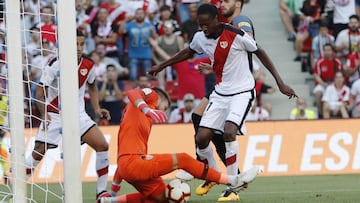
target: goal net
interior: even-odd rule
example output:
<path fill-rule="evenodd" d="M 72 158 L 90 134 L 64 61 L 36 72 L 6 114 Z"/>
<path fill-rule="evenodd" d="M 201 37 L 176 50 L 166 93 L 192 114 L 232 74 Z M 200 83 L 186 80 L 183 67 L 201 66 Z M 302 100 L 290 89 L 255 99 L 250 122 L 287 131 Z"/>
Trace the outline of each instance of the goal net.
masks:
<path fill-rule="evenodd" d="M 78 102 L 73 98 L 78 98 L 77 77 L 77 69 L 63 67 L 77 67 L 76 54 L 76 34 L 75 1 L 37 0 L 0 0 L 0 132 L 0 202 L 82 202 L 81 178 L 80 173 L 80 140 L 70 138 L 74 133 L 78 132 L 79 117 L 73 115 L 78 115 Z M 61 101 L 53 108 L 58 108 L 61 112 L 62 127 L 59 131 L 59 136 L 62 136 L 62 141 L 58 143 L 58 147 L 48 150 L 45 155 L 34 151 L 34 139 L 39 130 L 43 130 L 45 137 L 44 143 L 47 143 L 47 130 L 38 128 L 41 122 L 46 124 L 50 118 L 39 113 L 45 109 L 44 101 L 37 99 L 38 90 L 41 89 L 40 77 L 44 68 L 52 58 L 58 58 L 60 66 L 59 76 Z M 29 163 L 31 155 L 41 156 L 41 161 L 34 170 Z M 66 79 L 62 76 L 66 74 Z"/>

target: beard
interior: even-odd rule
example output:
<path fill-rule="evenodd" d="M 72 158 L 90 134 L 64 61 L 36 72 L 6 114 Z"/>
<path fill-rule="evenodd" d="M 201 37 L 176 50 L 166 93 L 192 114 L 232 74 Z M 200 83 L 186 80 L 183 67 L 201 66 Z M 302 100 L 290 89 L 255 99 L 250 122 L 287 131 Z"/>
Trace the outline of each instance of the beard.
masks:
<path fill-rule="evenodd" d="M 222 14 L 225 18 L 229 18 L 230 17 L 234 14 L 235 8 L 233 7 L 231 8 L 226 12 L 222 12 Z"/>

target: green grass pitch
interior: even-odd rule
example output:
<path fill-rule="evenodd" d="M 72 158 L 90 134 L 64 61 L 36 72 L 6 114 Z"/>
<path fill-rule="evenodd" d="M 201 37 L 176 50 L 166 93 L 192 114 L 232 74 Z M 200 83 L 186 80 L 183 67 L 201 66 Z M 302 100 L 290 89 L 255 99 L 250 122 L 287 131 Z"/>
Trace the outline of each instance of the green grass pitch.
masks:
<path fill-rule="evenodd" d="M 307 176 L 292 176 L 270 177 L 259 177 L 252 183 L 250 185 L 248 189 L 240 193 L 241 198 L 240 202 L 247 203 L 328 203 L 360 203 L 360 174 L 355 174 L 351 175 L 329 175 Z M 55 184 L 43 185 L 42 183 L 41 187 L 47 188 L 54 193 L 48 193 L 47 198 L 44 191 L 33 185 L 28 185 L 28 196 L 32 190 L 34 202 L 61 202 L 54 196 L 61 195 L 61 188 L 59 184 Z M 214 186 L 207 195 L 201 196 L 195 195 L 194 191 L 198 184 L 203 183 L 199 180 L 194 180 L 189 182 L 192 191 L 190 201 L 194 203 L 199 202 L 204 202 L 209 203 L 216 202 L 218 196 L 225 187 L 221 185 Z M 83 198 L 85 203 L 91 203 L 95 202 L 95 183 L 83 183 Z M 136 191 L 128 184 L 123 182 L 121 189 L 120 194 L 128 193 Z M 8 189 L 4 187 L 0 187 L 0 191 L 4 192 Z M 2 194 L 1 192 L 0 192 L 0 199 Z"/>
<path fill-rule="evenodd" d="M 250 184 L 248 189 L 240 193 L 241 198 L 240 202 L 247 203 L 360 203 L 360 174 L 354 174 L 352 175 L 329 175 L 307 176 L 293 176 L 271 177 L 258 177 L 254 182 Z M 210 203 L 217 202 L 217 197 L 225 187 L 221 185 L 215 186 L 207 195 L 201 196 L 197 196 L 194 191 L 198 184 L 203 183 L 199 180 L 194 180 L 189 182 L 192 193 L 190 200 L 191 203 Z M 61 188 L 59 184 L 48 184 L 48 189 L 55 192 L 45 197 L 45 192 L 33 185 L 28 185 L 28 195 L 32 189 L 34 192 L 33 199 L 37 202 L 61 202 L 54 195 L 61 195 Z M 95 203 L 95 183 L 83 183 L 83 197 L 84 203 Z M 128 193 L 136 191 L 128 184 L 123 182 L 120 194 Z M 6 188 L 0 186 L 0 191 L 4 192 Z M 39 185 L 43 187 L 47 185 Z"/>

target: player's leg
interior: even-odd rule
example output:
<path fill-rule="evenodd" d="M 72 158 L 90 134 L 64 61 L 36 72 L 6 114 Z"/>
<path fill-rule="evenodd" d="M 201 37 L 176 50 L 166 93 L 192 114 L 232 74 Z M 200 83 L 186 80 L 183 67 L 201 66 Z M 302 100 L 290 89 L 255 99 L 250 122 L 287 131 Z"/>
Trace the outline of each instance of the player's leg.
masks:
<path fill-rule="evenodd" d="M 101 198 L 100 202 L 103 203 L 133 203 L 137 202 L 152 203 L 166 203 L 169 201 L 166 199 L 165 192 L 165 184 L 161 178 L 157 177 L 158 178 L 155 178 L 143 181 L 134 181 L 136 182 L 129 181 L 129 183 L 135 187 L 139 192 L 137 193 L 126 194 L 115 197 L 107 197 Z"/>
<path fill-rule="evenodd" d="M 226 119 L 224 127 L 224 138 L 226 151 L 225 156 L 225 163 L 228 175 L 234 175 L 238 174 L 239 164 L 239 147 L 237 139 L 237 134 L 245 134 L 245 119 L 250 109 L 255 98 L 255 93 L 252 91 L 239 94 L 232 97 L 229 107 L 230 111 Z M 217 201 L 226 201 L 239 200 L 240 198 L 237 193 L 233 191 L 229 188 L 224 191 Z"/>
<path fill-rule="evenodd" d="M 96 151 L 96 170 L 98 178 L 97 179 L 97 196 L 106 195 L 106 196 L 110 196 L 111 195 L 106 192 L 106 187 L 107 183 L 108 175 L 109 160 L 108 151 L 109 146 L 104 136 L 100 130 L 96 125 L 94 125 L 88 129 L 82 137 L 82 141 L 86 143 Z M 83 119 L 82 122 L 84 122 Z"/>
<path fill-rule="evenodd" d="M 26 177 L 29 178 L 32 174 L 34 170 L 43 158 L 48 149 L 56 148 L 61 140 L 60 138 L 61 138 L 59 134 L 59 130 L 61 127 L 60 115 L 55 113 L 49 113 L 49 117 L 51 117 L 51 121 L 42 121 L 39 127 L 37 134 L 35 138 L 35 142 L 33 150 L 31 154 L 25 159 L 26 173 Z"/>

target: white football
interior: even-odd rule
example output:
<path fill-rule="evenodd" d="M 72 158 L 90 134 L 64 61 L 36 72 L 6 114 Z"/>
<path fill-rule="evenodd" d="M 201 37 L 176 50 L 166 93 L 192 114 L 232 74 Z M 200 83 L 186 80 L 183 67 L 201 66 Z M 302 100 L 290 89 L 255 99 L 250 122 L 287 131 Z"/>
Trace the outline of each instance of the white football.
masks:
<path fill-rule="evenodd" d="M 167 184 L 166 193 L 166 195 L 170 203 L 185 203 L 189 201 L 191 194 L 190 187 L 187 183 L 182 181 L 178 179 L 175 179 L 171 181 Z"/>

